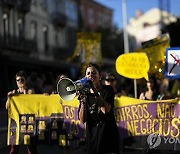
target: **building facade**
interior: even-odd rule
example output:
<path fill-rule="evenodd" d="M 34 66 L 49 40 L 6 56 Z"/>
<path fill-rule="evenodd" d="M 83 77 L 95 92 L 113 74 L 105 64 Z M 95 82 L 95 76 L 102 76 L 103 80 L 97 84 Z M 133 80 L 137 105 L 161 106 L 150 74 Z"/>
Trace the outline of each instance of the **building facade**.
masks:
<path fill-rule="evenodd" d="M 103 28 L 111 28 L 112 26 L 112 24 L 113 10 L 96 2 L 95 0 L 78 0 L 80 9 L 80 13 L 79 16 L 81 24 L 81 30 L 85 30 L 94 31 L 98 28 L 100 27 Z"/>
<path fill-rule="evenodd" d="M 127 31 L 129 35 L 130 36 L 134 38 L 134 41 L 130 40 L 130 47 L 131 51 L 135 50 L 135 49 L 143 47 L 140 45 L 144 42 L 148 41 L 157 37 L 161 35 L 162 33 L 162 29 L 164 26 L 177 21 L 177 17 L 176 17 L 165 11 L 160 10 L 157 8 L 152 8 L 143 14 L 140 10 L 137 10 L 136 15 L 136 17 L 130 19 L 129 23 L 127 26 Z M 163 16 L 167 16 L 170 17 L 165 19 L 167 20 L 162 20 L 161 16 L 162 16 L 163 13 Z"/>
<path fill-rule="evenodd" d="M 76 32 L 81 31 L 95 31 L 99 27 L 112 27 L 112 10 L 92 0 L 0 0 L 0 71 L 2 75 L 0 77 L 0 89 L 3 89 L 3 94 L 6 95 L 6 92 L 10 90 L 12 85 L 14 82 L 14 76 L 16 72 L 22 69 L 29 73 L 34 70 L 38 72 L 48 71 L 48 70 L 56 73 L 55 75 L 63 72 L 70 73 L 67 71 L 77 70 L 76 64 L 68 62 L 68 58 L 72 56 L 74 50 L 76 45 Z"/>
<path fill-rule="evenodd" d="M 5 82 L 1 82 L 0 87 L 4 88 L 12 84 L 8 81 L 11 81 L 15 74 L 19 69 L 23 69 L 29 71 L 34 69 L 38 71 L 49 70 L 53 71 L 55 70 L 59 73 L 64 70 L 68 70 L 70 64 L 66 61 L 72 54 L 75 44 L 75 35 L 78 28 L 78 3 L 74 0 L 0 0 L 0 45 L 1 73 L 5 75 L 2 75 L 0 80 Z"/>

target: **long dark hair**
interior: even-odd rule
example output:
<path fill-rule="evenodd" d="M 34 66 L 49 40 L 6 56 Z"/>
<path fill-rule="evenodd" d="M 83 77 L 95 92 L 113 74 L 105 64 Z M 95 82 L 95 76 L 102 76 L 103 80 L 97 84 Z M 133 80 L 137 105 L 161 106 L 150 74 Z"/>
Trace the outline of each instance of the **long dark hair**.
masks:
<path fill-rule="evenodd" d="M 152 75 L 149 79 L 149 82 L 153 82 L 153 87 L 152 91 L 153 89 L 153 94 L 152 99 L 155 100 L 157 99 L 158 93 L 158 88 L 157 79 L 153 76 Z M 147 82 L 148 82 L 148 81 L 147 80 Z"/>

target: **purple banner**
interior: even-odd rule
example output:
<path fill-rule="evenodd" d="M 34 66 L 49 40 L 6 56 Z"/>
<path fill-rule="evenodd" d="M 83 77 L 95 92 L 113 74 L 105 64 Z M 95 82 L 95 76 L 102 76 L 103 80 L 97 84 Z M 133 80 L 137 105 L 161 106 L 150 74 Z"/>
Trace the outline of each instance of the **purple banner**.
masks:
<path fill-rule="evenodd" d="M 78 138 L 82 139 L 85 138 L 85 131 L 84 124 L 80 123 L 80 120 L 78 118 L 78 109 L 77 107 L 67 106 L 63 106 L 64 117 L 64 121 L 67 134 L 68 134 L 68 138 L 70 139 L 74 138 Z"/>
<path fill-rule="evenodd" d="M 179 131 L 180 125 L 180 118 L 179 120 L 180 112 L 180 104 L 175 103 L 171 102 L 170 103 L 160 102 L 158 102 L 153 103 L 146 103 L 142 104 L 119 107 L 115 109 L 115 113 L 118 126 L 121 130 L 120 133 L 124 129 L 123 133 L 121 133 L 120 138 L 123 139 L 130 136 L 139 136 L 153 134 L 157 134 L 161 136 L 168 137 L 180 138 L 180 129 Z"/>

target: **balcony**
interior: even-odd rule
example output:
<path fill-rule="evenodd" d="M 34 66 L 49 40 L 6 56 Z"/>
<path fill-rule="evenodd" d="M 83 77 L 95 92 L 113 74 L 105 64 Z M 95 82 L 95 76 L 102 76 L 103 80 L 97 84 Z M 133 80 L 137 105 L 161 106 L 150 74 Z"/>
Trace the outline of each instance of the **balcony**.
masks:
<path fill-rule="evenodd" d="M 20 38 L 12 36 L 4 36 L 6 37 L 0 36 L 0 49 L 12 51 L 10 52 L 14 52 L 14 51 L 19 53 L 28 54 L 32 52 L 36 49 L 36 42 L 32 41 L 33 40 L 28 40 L 24 38 Z"/>
<path fill-rule="evenodd" d="M 58 47 L 54 47 L 53 50 L 53 55 L 54 59 L 59 60 L 66 59 L 70 56 L 69 53 L 68 49 L 64 47 L 65 48 L 61 47 L 63 48 Z"/>
<path fill-rule="evenodd" d="M 55 26 L 59 26 L 63 27 L 66 26 L 67 20 L 66 16 L 64 14 L 56 12 L 52 13 L 50 17 L 52 22 Z"/>
<path fill-rule="evenodd" d="M 30 11 L 31 1 L 32 0 L 17 0 L 17 5 L 16 6 L 18 10 L 25 13 Z"/>
<path fill-rule="evenodd" d="M 17 5 L 17 1 L 19 0 L 0 0 L 0 4 L 3 6 L 7 7 L 11 7 L 9 8 L 16 6 Z"/>
<path fill-rule="evenodd" d="M 3 6 L 11 8 L 14 7 L 18 8 L 16 9 L 18 10 L 25 13 L 30 11 L 31 1 L 32 0 L 0 0 L 0 4 Z"/>

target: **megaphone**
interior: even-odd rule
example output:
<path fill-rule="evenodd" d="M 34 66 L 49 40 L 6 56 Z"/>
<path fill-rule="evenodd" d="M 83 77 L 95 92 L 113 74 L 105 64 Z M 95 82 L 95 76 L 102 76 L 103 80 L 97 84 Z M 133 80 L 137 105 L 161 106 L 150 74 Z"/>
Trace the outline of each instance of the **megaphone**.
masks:
<path fill-rule="evenodd" d="M 74 82 L 71 79 L 67 78 L 62 78 L 64 79 L 60 79 L 57 84 L 57 91 L 60 96 L 63 100 L 70 101 L 74 99 L 77 93 L 77 91 L 82 91 L 86 92 L 90 89 L 90 85 L 91 81 L 89 79 L 85 78 L 83 78 Z"/>

